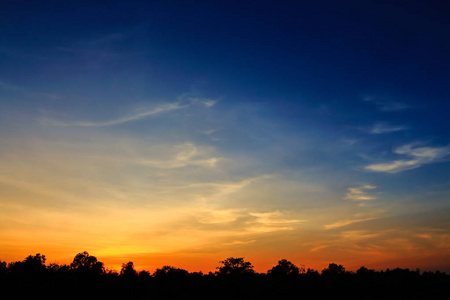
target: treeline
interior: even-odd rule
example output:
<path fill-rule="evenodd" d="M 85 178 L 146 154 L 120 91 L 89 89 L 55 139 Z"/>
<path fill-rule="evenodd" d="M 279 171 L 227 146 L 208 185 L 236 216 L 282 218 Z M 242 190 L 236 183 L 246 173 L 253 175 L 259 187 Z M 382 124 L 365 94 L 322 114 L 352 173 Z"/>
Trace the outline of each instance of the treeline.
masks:
<path fill-rule="evenodd" d="M 265 273 L 256 273 L 251 263 L 241 258 L 231 257 L 221 261 L 215 272 L 204 274 L 200 272 L 191 272 L 171 266 L 164 266 L 151 273 L 145 270 L 137 272 L 132 261 L 123 264 L 120 272 L 109 270 L 95 257 L 86 252 L 77 253 L 70 265 L 52 263 L 47 265 L 45 255 L 38 254 L 28 256 L 24 260 L 10 263 L 0 261 L 0 288 L 3 294 L 11 295 L 11 299 L 23 299 L 31 297 L 38 297 L 60 299 L 280 299 L 284 298 L 291 299 L 330 299 L 340 297 L 351 299 L 434 299 L 439 298 L 450 299 L 450 276 L 441 272 L 423 272 L 397 268 L 392 270 L 377 271 L 362 267 L 355 272 L 346 271 L 342 265 L 330 263 L 328 267 L 320 271 L 297 266 L 285 259 L 281 260 Z"/>

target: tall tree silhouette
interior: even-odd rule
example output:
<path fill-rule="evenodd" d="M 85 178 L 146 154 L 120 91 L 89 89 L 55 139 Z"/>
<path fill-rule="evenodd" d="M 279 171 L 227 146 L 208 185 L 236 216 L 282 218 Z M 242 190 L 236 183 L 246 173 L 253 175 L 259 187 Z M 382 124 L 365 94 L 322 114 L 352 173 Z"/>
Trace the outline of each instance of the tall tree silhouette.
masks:
<path fill-rule="evenodd" d="M 254 273 L 253 266 L 250 262 L 246 262 L 243 258 L 237 258 L 231 257 L 219 262 L 223 265 L 219 267 L 217 267 L 218 271 L 217 273 L 220 275 L 235 275 L 252 274 Z"/>
<path fill-rule="evenodd" d="M 6 276 L 8 270 L 7 267 L 7 263 L 5 261 L 1 261 L 0 259 L 0 278 L 4 278 L 2 277 Z"/>
<path fill-rule="evenodd" d="M 345 267 L 344 269 L 343 265 L 338 265 L 335 263 L 330 263 L 328 267 L 322 270 L 321 274 L 327 276 L 331 275 L 334 276 L 341 275 L 345 274 Z"/>
<path fill-rule="evenodd" d="M 289 261 L 285 259 L 281 259 L 283 260 L 278 261 L 278 264 L 267 271 L 268 275 L 276 277 L 291 276 L 295 276 L 299 274 L 300 270 L 296 265 Z M 302 273 L 304 272 L 304 268 L 302 268 Z"/>
<path fill-rule="evenodd" d="M 102 262 L 98 261 L 96 257 L 95 256 L 91 256 L 88 252 L 84 251 L 85 252 L 79 253 L 74 257 L 73 261 L 70 265 L 70 269 L 77 272 L 83 273 L 87 273 L 95 275 L 99 275 L 104 273 L 104 265 Z"/>
<path fill-rule="evenodd" d="M 11 263 L 9 269 L 12 274 L 25 278 L 26 277 L 37 277 L 43 274 L 46 270 L 45 262 L 46 260 L 45 255 L 40 255 L 42 254 L 38 253 L 34 256 L 30 255 L 22 261 Z"/>
<path fill-rule="evenodd" d="M 137 272 L 134 268 L 134 263 L 130 261 L 127 263 L 122 264 L 122 267 L 120 273 L 121 276 L 130 277 L 132 277 L 137 276 Z"/>

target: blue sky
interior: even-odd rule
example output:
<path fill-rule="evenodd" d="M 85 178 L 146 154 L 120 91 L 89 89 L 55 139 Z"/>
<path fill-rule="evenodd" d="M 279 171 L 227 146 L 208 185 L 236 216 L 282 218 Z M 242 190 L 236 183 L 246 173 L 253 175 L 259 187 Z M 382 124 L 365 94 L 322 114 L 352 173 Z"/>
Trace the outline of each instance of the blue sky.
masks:
<path fill-rule="evenodd" d="M 2 259 L 13 259 L 38 251 L 63 261 L 79 251 L 90 250 L 119 267 L 121 258 L 132 257 L 142 268 L 149 266 L 144 257 L 172 259 L 186 268 L 215 268 L 214 262 L 234 254 L 252 258 L 257 268 L 264 268 L 286 256 L 296 262 L 320 267 L 336 259 L 354 268 L 366 263 L 378 268 L 396 266 L 449 269 L 442 261 L 449 261 L 449 133 L 450 32 L 449 5 L 441 1 L 280 1 L 178 1 L 152 2 L 6 1 L 0 5 L 0 174 L 2 218 L 0 225 Z M 180 258 L 189 253 L 190 265 Z"/>

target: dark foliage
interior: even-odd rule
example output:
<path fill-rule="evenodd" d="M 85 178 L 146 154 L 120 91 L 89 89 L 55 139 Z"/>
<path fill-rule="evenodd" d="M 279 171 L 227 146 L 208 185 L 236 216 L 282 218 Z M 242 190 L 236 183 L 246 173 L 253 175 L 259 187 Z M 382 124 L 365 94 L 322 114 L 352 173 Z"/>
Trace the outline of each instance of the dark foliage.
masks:
<path fill-rule="evenodd" d="M 253 266 L 250 262 L 246 262 L 243 258 L 238 258 L 230 257 L 225 260 L 220 262 L 223 266 L 217 267 L 218 271 L 215 273 L 222 276 L 233 276 L 233 277 L 237 276 L 241 277 L 246 275 L 248 274 L 252 274 L 254 273 Z"/>
<path fill-rule="evenodd" d="M 300 269 L 295 265 L 291 262 L 285 259 L 283 259 L 278 262 L 279 263 L 267 272 L 269 276 L 274 278 L 279 277 L 283 278 L 296 276 L 300 273 Z M 302 268 L 302 273 L 304 272 L 304 268 Z"/>
<path fill-rule="evenodd" d="M 123 263 L 120 273 L 104 269 L 104 264 L 86 252 L 77 253 L 71 265 L 45 264 L 46 256 L 39 254 L 29 256 L 22 261 L 15 262 L 8 264 L 0 260 L 0 289 L 12 299 L 21 299 L 41 297 L 48 299 L 198 299 L 331 299 L 340 296 L 347 299 L 450 299 L 450 276 L 439 271 L 422 273 L 418 270 L 400 269 L 377 271 L 362 267 L 355 272 L 349 272 L 341 265 L 332 263 L 321 272 L 296 266 L 285 258 L 266 273 L 256 273 L 251 263 L 241 258 L 231 257 L 221 261 L 215 273 L 189 272 L 185 270 L 170 266 L 159 267 L 152 275 L 147 271 L 136 272 L 133 262 Z"/>
<path fill-rule="evenodd" d="M 134 268 L 134 263 L 130 261 L 131 262 L 125 263 L 127 264 L 122 264 L 122 268 L 120 272 L 120 275 L 126 277 L 136 277 L 138 274 L 136 270 Z"/>
<path fill-rule="evenodd" d="M 70 269 L 76 272 L 85 276 L 88 275 L 92 276 L 95 275 L 100 275 L 104 273 L 104 266 L 102 262 L 99 262 L 95 256 L 90 256 L 88 252 L 84 251 L 85 252 L 79 253 L 77 254 L 70 265 Z"/>

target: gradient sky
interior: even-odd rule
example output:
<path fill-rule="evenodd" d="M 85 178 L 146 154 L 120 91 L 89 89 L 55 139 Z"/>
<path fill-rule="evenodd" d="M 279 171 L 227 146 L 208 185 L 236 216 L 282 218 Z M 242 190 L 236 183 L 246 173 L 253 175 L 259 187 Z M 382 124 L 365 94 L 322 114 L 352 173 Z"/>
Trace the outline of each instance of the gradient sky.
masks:
<path fill-rule="evenodd" d="M 283 258 L 319 270 L 334 261 L 353 271 L 362 266 L 378 269 L 403 267 L 450 272 L 450 4 L 442 1 L 144 1 L 2 1 L 0 5 L 0 260 L 15 261 L 39 252 L 47 256 L 48 262 L 69 263 L 76 254 L 85 250 L 115 270 L 130 259 L 138 269 L 152 270 L 167 264 L 193 271 L 213 271 L 220 261 L 231 256 L 244 257 L 255 265 L 256 271 L 265 272 Z"/>

